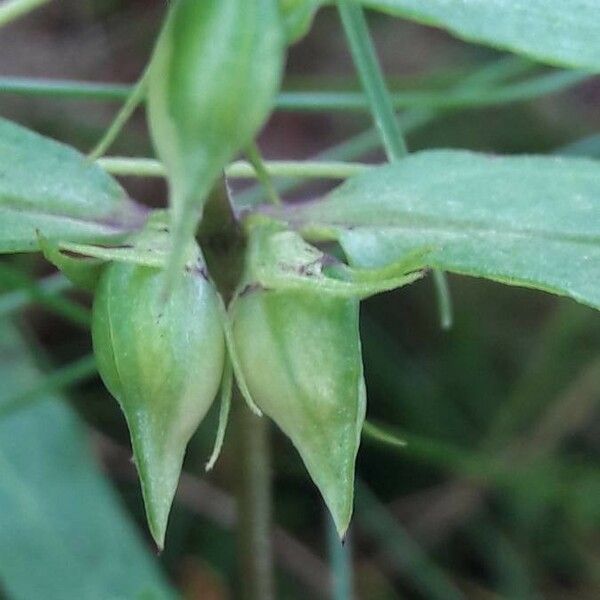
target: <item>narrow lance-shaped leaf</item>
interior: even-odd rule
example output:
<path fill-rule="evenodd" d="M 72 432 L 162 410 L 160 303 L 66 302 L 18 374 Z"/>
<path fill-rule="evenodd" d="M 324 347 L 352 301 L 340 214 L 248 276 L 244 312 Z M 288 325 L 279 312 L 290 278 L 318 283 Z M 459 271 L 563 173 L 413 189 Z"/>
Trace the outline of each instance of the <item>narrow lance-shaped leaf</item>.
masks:
<path fill-rule="evenodd" d="M 0 253 L 38 251 L 40 235 L 50 241 L 103 242 L 119 238 L 141 226 L 146 218 L 146 210 L 129 200 L 124 190 L 115 180 L 71 147 L 42 136 L 7 120 L 0 118 Z"/>
<path fill-rule="evenodd" d="M 416 249 L 430 248 L 423 256 L 422 265 L 569 296 L 585 304 L 600 308 L 600 165 L 593 160 L 536 156 L 502 157 L 462 151 L 431 151 L 414 154 L 397 164 L 375 168 L 346 182 L 322 201 L 270 211 L 302 231 L 306 236 L 329 237 L 338 239 L 353 266 L 372 268 L 391 264 Z"/>
<path fill-rule="evenodd" d="M 600 3 L 596 0 L 526 0 L 518 2 L 514 0 L 359 0 L 364 6 L 429 25 L 444 28 L 460 38 L 526 55 L 543 62 L 600 72 Z"/>

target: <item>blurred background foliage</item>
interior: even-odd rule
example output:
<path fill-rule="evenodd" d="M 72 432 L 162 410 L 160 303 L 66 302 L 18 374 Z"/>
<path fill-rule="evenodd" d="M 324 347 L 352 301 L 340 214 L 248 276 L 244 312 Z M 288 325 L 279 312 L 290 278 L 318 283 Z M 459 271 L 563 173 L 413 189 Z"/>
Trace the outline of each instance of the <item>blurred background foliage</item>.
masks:
<path fill-rule="evenodd" d="M 365 438 L 359 455 L 356 513 L 349 537 L 343 548 L 329 538 L 327 519 L 317 493 L 290 443 L 273 428 L 276 527 L 274 538 L 280 598 L 566 599 L 589 600 L 600 597 L 600 316 L 590 309 L 537 292 L 452 276 L 450 280 L 455 312 L 454 328 L 440 330 L 431 280 L 366 301 L 361 314 L 370 421 L 408 442 L 402 448 Z M 238 597 L 241 585 L 235 566 L 232 429 L 216 470 L 207 478 L 202 470 L 213 441 L 217 415 L 214 409 L 192 442 L 162 557 L 155 556 L 146 531 L 140 492 L 130 460 L 127 431 L 119 410 L 95 374 L 88 328 L 90 297 L 70 290 L 38 256 L 14 256 L 0 263 L 0 598 L 168 598 L 215 600 Z M 140 76 L 166 6 L 159 0 L 61 0 L 0 31 L 0 77 L 19 76 L 130 83 Z M 600 157 L 600 141 L 589 135 L 600 130 L 600 80 L 592 78 L 549 95 L 475 109 L 462 106 L 431 114 L 407 134 L 410 149 L 453 147 L 504 153 L 571 151 Z M 458 42 L 440 31 L 370 14 L 373 34 L 393 91 L 446 90 L 473 71 L 503 57 L 491 50 Z M 97 141 L 114 114 L 118 103 L 1 93 L 0 114 L 87 151 Z M 285 89 L 358 90 L 337 14 L 330 9 L 320 12 L 308 37 L 291 49 Z M 309 158 L 371 126 L 365 112 L 285 112 L 275 113 L 259 141 L 267 158 Z M 140 110 L 112 150 L 117 155 L 150 156 L 151 150 Z M 165 202 L 165 187 L 154 180 L 124 180 L 133 197 L 157 207 Z M 292 200 L 314 197 L 328 188 L 314 183 L 289 193 Z M 521 63 L 522 72 L 542 74 L 550 70 Z M 380 150 L 368 150 L 362 158 L 384 160 Z"/>

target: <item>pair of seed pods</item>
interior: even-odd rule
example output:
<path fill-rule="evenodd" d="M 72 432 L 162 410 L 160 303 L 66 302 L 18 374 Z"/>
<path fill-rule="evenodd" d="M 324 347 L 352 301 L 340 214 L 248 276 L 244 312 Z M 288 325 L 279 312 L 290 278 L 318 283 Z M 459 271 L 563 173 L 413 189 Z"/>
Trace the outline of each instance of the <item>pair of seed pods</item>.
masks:
<path fill-rule="evenodd" d="M 331 512 L 341 536 L 346 532 L 352 512 L 355 461 L 365 414 L 365 396 L 358 322 L 360 298 L 374 291 L 398 286 L 398 278 L 364 285 L 354 280 L 351 270 L 340 263 L 330 274 L 326 257 L 293 232 L 269 221 L 249 225 L 245 270 L 236 294 L 226 310 L 207 274 L 200 251 L 193 240 L 205 199 L 227 163 L 254 138 L 271 111 L 279 86 L 288 41 L 305 28 L 315 3 L 311 0 L 177 0 L 172 3 L 148 70 L 148 123 L 157 155 L 166 167 L 169 183 L 171 247 L 167 270 L 117 262 L 106 267 L 96 291 L 93 316 L 93 341 L 101 378 L 120 404 L 128 423 L 150 529 L 159 547 L 163 546 L 167 522 L 187 444 L 214 401 L 232 363 L 239 386 L 249 403 L 272 419 L 293 442 Z M 169 278 L 169 294 L 163 293 Z"/>

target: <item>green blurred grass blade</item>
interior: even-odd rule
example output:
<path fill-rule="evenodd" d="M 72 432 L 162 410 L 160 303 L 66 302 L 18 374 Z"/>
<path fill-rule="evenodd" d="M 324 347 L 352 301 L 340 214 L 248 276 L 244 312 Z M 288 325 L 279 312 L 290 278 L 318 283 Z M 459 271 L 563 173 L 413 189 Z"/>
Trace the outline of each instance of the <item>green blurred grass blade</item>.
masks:
<path fill-rule="evenodd" d="M 353 571 L 351 545 L 349 538 L 341 541 L 335 524 L 329 513 L 327 511 L 325 515 L 326 522 L 329 557 L 332 578 L 331 585 L 331 600 L 351 600 L 354 598 L 353 587 Z"/>
<path fill-rule="evenodd" d="M 31 385 L 23 390 L 4 398 L 0 404 L 0 420 L 17 411 L 25 408 L 36 402 L 44 399 L 49 393 L 63 390 L 72 385 L 77 384 L 96 375 L 97 371 L 95 357 L 92 355 L 88 355 L 64 367 L 42 376 Z"/>
<path fill-rule="evenodd" d="M 440 567 L 434 563 L 420 547 L 404 530 L 401 525 L 377 499 L 368 487 L 363 482 L 358 481 L 357 486 L 355 519 L 363 530 L 378 541 L 379 545 L 384 549 L 398 571 L 428 600 L 466 600 L 465 596 L 454 584 Z"/>
<path fill-rule="evenodd" d="M 58 295 L 72 288 L 72 283 L 60 273 L 49 276 L 35 283 L 29 282 L 27 286 L 18 286 L 21 288 L 0 295 L 0 318 L 9 316 L 35 302 L 39 298 L 39 294 L 54 296 Z M 0 275 L 0 282 L 2 278 Z"/>
<path fill-rule="evenodd" d="M 0 314 L 5 311 L 10 312 L 24 306 L 27 302 L 27 298 L 41 305 L 75 324 L 88 328 L 91 322 L 90 311 L 84 307 L 63 296 L 59 293 L 68 287 L 59 279 L 42 286 L 17 269 L 4 264 L 0 263 L 0 282 L 7 284 L 11 287 L 21 288 L 25 295 L 14 296 L 15 292 L 10 292 L 4 297 L 0 297 Z M 24 302 L 19 307 L 19 301 Z"/>
<path fill-rule="evenodd" d="M 468 528 L 467 534 L 478 552 L 491 567 L 496 583 L 495 587 L 504 598 L 518 598 L 522 600 L 541 600 L 542 596 L 536 591 L 532 577 L 531 566 L 528 560 L 512 540 L 487 515 L 483 514 Z"/>
<path fill-rule="evenodd" d="M 95 600 L 164 599 L 173 597 L 149 553 L 144 547 L 111 488 L 100 472 L 91 454 L 83 426 L 76 416 L 58 396 L 48 394 L 43 400 L 0 421 L 0 584 L 6 591 L 8 598 L 56 600 L 75 599 Z M 10 324 L 3 322 L 0 327 L 0 406 L 7 397 L 28 387 L 40 377 L 22 338 Z"/>

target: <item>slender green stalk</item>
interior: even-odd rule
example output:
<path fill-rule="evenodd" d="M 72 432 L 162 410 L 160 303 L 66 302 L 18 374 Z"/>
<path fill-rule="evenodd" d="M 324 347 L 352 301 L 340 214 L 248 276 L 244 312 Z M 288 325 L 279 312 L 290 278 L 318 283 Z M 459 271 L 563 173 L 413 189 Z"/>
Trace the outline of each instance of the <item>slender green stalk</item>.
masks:
<path fill-rule="evenodd" d="M 125 125 L 145 97 L 148 77 L 148 69 L 146 69 L 137 83 L 134 87 L 121 109 L 116 116 L 114 120 L 102 138 L 89 154 L 89 160 L 95 160 L 104 155 L 117 138 Z"/>
<path fill-rule="evenodd" d="M 363 12 L 361 7 L 352 0 L 337 0 L 338 8 L 357 71 L 368 99 L 370 108 L 377 127 L 382 137 L 388 158 L 392 162 L 401 158 L 407 154 L 407 148 L 401 130 L 395 117 L 390 95 L 388 92 L 384 77 L 379 64 Z"/>
<path fill-rule="evenodd" d="M 426 108 L 442 110 L 482 107 L 528 100 L 537 97 L 550 94 L 581 83 L 593 76 L 588 73 L 576 71 L 558 71 L 538 76 L 497 89 L 484 90 L 475 88 L 452 91 L 428 91 L 398 92 L 389 94 L 389 104 L 393 109 L 412 108 Z M 283 92 L 278 99 L 276 108 L 281 111 L 306 112 L 323 112 L 344 111 L 361 112 L 369 109 L 369 99 L 359 92 Z"/>
<path fill-rule="evenodd" d="M 237 493 L 238 505 L 238 541 L 240 577 L 240 585 L 239 596 L 245 600 L 274 600 L 275 594 L 272 545 L 271 540 L 272 503 L 268 419 L 255 416 L 246 405 L 237 389 L 234 394 L 235 418 L 237 451 L 238 487 Z"/>
<path fill-rule="evenodd" d="M 246 154 L 250 163 L 254 169 L 257 177 L 264 189 L 270 202 L 275 205 L 281 205 L 282 203 L 281 199 L 274 185 L 266 163 L 255 141 L 246 148 Z"/>
<path fill-rule="evenodd" d="M 442 272 L 434 269 L 433 274 L 433 279 L 437 302 L 440 314 L 440 320 L 442 329 L 447 330 L 451 329 L 453 324 L 453 314 L 452 299 L 447 276 Z"/>
<path fill-rule="evenodd" d="M 270 177 L 314 179 L 335 179 L 342 180 L 363 172 L 373 166 L 365 163 L 298 161 L 264 161 L 264 168 Z M 98 159 L 97 164 L 113 175 L 124 176 L 155 177 L 164 177 L 166 173 L 162 164 L 156 159 L 116 157 L 107 157 Z M 253 179 L 258 177 L 256 169 L 250 162 L 238 161 L 229 165 L 225 170 L 227 177 L 232 178 Z"/>
<path fill-rule="evenodd" d="M 331 596 L 332 600 L 352 600 L 353 596 L 352 557 L 350 540 L 347 538 L 342 542 L 330 514 L 326 512 L 326 518 L 327 536 L 332 579 L 331 584 Z"/>
<path fill-rule="evenodd" d="M 0 93 L 5 93 L 27 96 L 64 99 L 69 100 L 114 101 L 119 102 L 126 101 L 134 87 L 126 84 L 102 83 L 57 79 L 9 77 L 1 77 L 0 82 Z"/>
<path fill-rule="evenodd" d="M 474 74 L 486 75 L 472 80 L 472 85 L 466 86 L 458 84 L 448 89 L 429 91 L 407 91 L 390 93 L 390 101 L 394 109 L 421 109 L 452 110 L 486 107 L 530 100 L 572 87 L 592 77 L 589 73 L 574 71 L 555 71 L 499 87 L 488 87 L 499 77 L 517 73 L 517 67 L 504 67 L 504 63 L 499 62 L 489 66 L 499 65 L 503 67 L 483 73 L 486 69 L 477 70 Z M 28 96 L 51 97 L 68 100 L 113 101 L 127 101 L 136 86 L 107 83 L 98 83 L 79 81 L 0 77 L 0 93 Z M 309 91 L 289 92 L 280 93 L 275 105 L 276 110 L 295 112 L 325 112 L 340 111 L 363 112 L 369 110 L 369 99 L 364 93 L 339 91 L 323 92 Z M 521 70 L 534 68 L 526 64 L 519 66 Z"/>
<path fill-rule="evenodd" d="M 10 0 L 3 2 L 0 6 L 0 27 L 1 27 L 25 15 L 39 7 L 49 2 L 51 0 Z"/>

